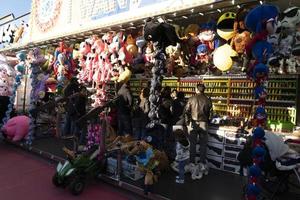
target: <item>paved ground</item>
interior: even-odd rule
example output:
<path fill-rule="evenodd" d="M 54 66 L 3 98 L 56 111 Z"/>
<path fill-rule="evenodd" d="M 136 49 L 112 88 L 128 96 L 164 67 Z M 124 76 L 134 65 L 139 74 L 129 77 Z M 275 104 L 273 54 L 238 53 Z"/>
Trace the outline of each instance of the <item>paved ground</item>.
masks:
<path fill-rule="evenodd" d="M 88 186 L 80 196 L 74 197 L 69 191 L 59 188 L 55 188 L 50 181 L 55 170 L 55 164 L 49 162 L 9 145 L 0 142 L 0 200 L 16 200 L 20 199 L 25 200 L 62 200 L 75 199 L 79 200 L 84 199 L 98 199 L 121 200 L 136 200 L 141 199 L 132 194 L 103 183 L 99 181 L 91 183 Z"/>

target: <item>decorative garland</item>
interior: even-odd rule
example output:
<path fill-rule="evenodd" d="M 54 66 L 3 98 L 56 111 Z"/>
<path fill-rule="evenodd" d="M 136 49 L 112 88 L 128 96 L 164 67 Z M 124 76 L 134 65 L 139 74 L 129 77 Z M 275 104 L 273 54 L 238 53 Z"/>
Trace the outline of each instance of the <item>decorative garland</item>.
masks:
<path fill-rule="evenodd" d="M 58 19 L 58 17 L 60 14 L 60 13 L 62 2 L 61 0 L 35 0 L 35 4 L 34 11 L 35 9 L 34 15 L 36 23 L 39 29 L 43 32 L 45 32 L 55 25 Z M 53 12 L 51 17 L 45 22 L 40 21 L 40 15 L 41 15 L 45 14 L 40 12 L 42 12 L 41 9 L 42 8 L 41 4 L 46 4 L 44 3 L 56 4 L 51 6 L 56 8 L 52 9 Z M 49 7 L 46 8 L 49 9 Z M 49 13 L 49 10 L 48 11 Z"/>

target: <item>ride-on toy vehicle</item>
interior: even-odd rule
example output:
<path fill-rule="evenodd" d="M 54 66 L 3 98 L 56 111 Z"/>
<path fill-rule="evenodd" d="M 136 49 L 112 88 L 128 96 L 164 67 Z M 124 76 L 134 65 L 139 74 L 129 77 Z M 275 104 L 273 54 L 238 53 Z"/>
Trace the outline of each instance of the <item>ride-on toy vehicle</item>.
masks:
<path fill-rule="evenodd" d="M 74 158 L 71 153 L 66 152 L 69 156 L 69 158 L 64 164 L 60 163 L 57 165 L 56 172 L 53 177 L 52 181 L 55 186 L 64 188 L 68 187 L 74 195 L 79 195 L 83 190 L 85 186 L 85 183 L 87 179 L 96 177 L 100 172 L 101 170 L 101 161 L 96 158 L 99 152 L 99 147 L 96 147 Z M 69 150 L 64 150 L 67 151 Z"/>

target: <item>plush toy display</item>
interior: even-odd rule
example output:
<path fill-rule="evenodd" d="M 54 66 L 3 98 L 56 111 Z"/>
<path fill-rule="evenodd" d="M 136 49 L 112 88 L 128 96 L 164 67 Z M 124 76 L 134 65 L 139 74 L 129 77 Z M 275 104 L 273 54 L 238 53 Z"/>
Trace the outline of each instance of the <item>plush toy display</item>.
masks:
<path fill-rule="evenodd" d="M 1 129 L 1 130 L 8 139 L 13 141 L 14 142 L 20 141 L 21 140 L 25 138 L 28 134 L 29 130 L 30 118 L 26 116 L 19 116 L 9 119 L 7 122 Z"/>
<path fill-rule="evenodd" d="M 260 163 L 264 160 L 264 156 L 266 151 L 263 144 L 263 138 L 258 136 L 263 132 L 263 128 L 266 126 L 267 114 L 265 108 L 266 101 L 265 100 L 267 94 L 265 88 L 266 83 L 269 72 L 268 66 L 265 64 L 269 63 L 269 58 L 272 56 L 273 52 L 272 44 L 267 42 L 267 38 L 276 33 L 278 12 L 277 7 L 270 5 L 261 5 L 249 11 L 245 19 L 245 23 L 247 28 L 255 34 L 252 40 L 246 48 L 247 54 L 251 56 L 249 52 L 252 52 L 252 63 L 249 67 L 248 74 L 255 83 L 255 88 L 254 92 L 258 107 L 256 109 L 254 116 L 254 126 L 256 127 L 253 132 L 252 137 L 254 142 L 252 148 L 253 146 L 252 158 L 253 156 L 253 164 L 250 168 L 250 172 L 248 176 L 248 186 L 246 192 L 246 199 L 257 199 L 260 192 L 258 185 L 256 183 L 259 178 L 260 174 Z"/>

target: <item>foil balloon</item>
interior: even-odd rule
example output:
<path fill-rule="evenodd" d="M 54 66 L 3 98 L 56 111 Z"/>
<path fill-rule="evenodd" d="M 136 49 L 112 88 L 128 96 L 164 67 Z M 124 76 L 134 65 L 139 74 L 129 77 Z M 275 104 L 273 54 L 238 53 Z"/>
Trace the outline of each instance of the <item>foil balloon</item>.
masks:
<path fill-rule="evenodd" d="M 227 71 L 231 69 L 233 62 L 231 57 L 237 56 L 238 55 L 237 52 L 232 49 L 230 45 L 226 44 L 222 46 L 217 48 L 214 53 L 213 58 L 213 62 L 216 67 L 220 70 L 223 71 Z"/>
<path fill-rule="evenodd" d="M 234 35 L 234 24 L 236 16 L 236 14 L 232 12 L 226 12 L 228 13 L 224 13 L 218 20 L 217 25 L 217 32 L 219 36 L 227 41 L 231 39 Z"/>

